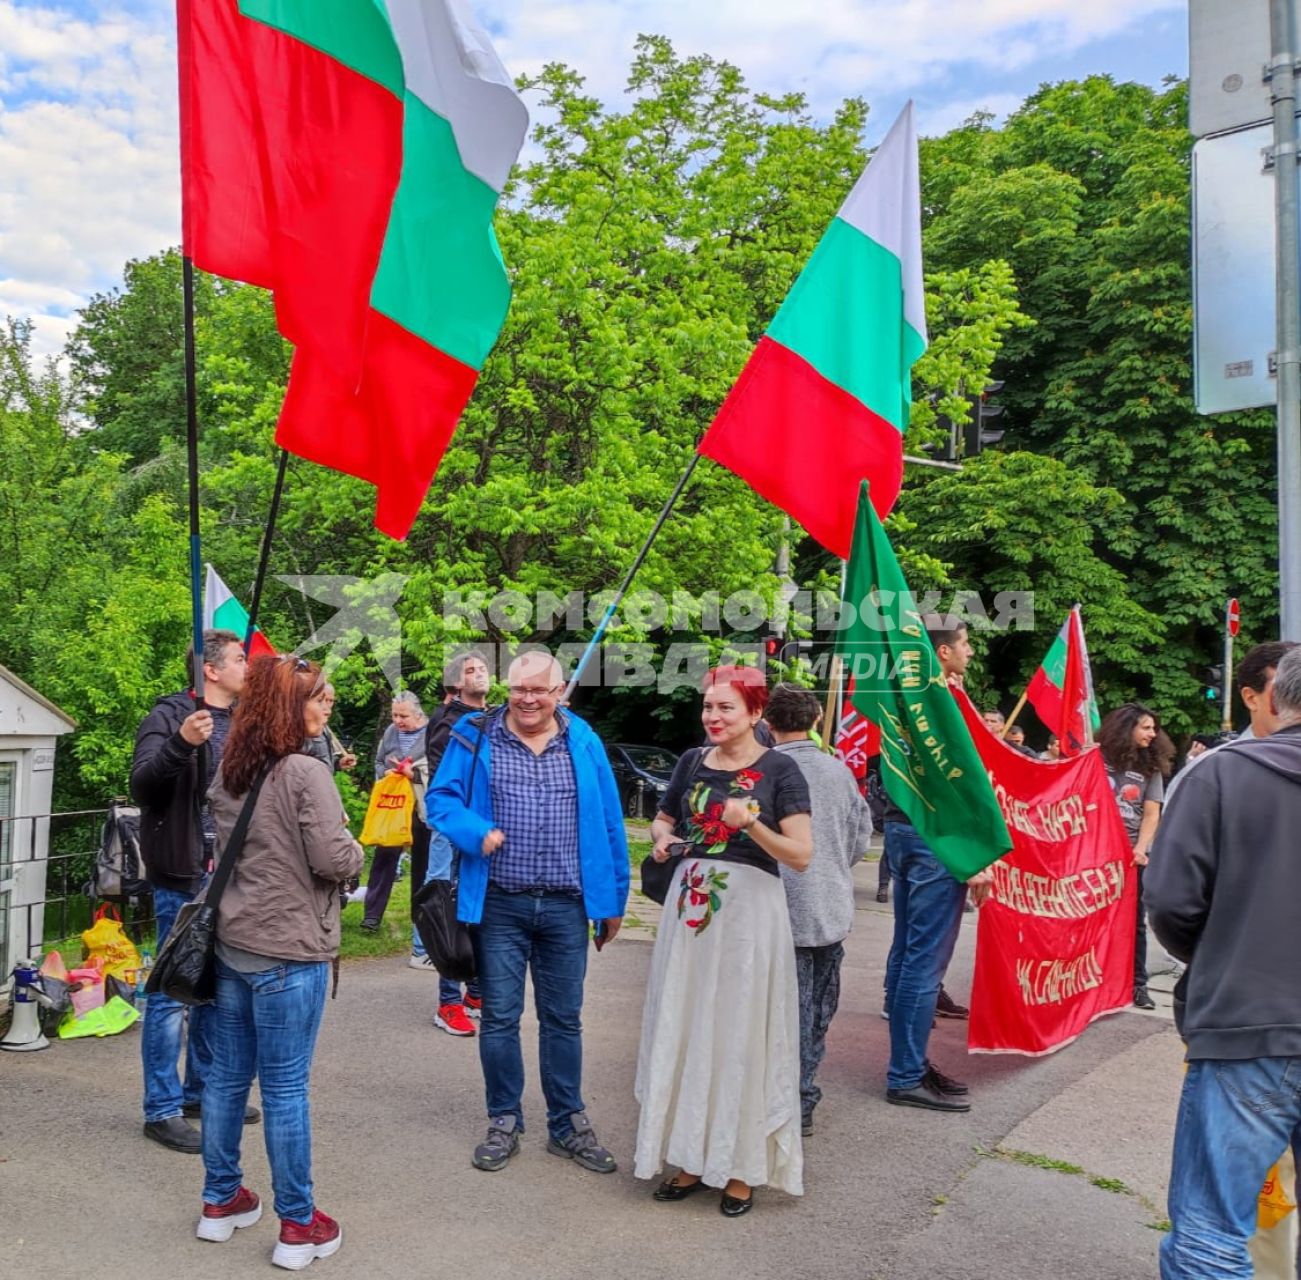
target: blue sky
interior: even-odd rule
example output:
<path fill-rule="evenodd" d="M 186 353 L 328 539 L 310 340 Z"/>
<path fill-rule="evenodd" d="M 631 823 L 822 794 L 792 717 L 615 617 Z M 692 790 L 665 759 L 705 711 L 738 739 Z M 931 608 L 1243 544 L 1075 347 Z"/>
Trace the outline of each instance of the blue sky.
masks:
<path fill-rule="evenodd" d="M 1187 71 L 1186 0 L 804 0 L 469 0 L 512 73 L 534 72 L 549 61 L 565 61 L 586 76 L 590 90 L 617 104 L 636 33 L 665 34 L 683 54 L 708 53 L 739 65 L 753 88 L 774 92 L 801 90 L 821 116 L 845 96 L 862 95 L 873 105 L 868 141 L 877 141 L 908 96 L 916 101 L 923 133 L 942 132 L 982 108 L 1004 116 L 1041 83 L 1100 72 L 1153 84 Z M 118 283 L 124 263 L 179 241 L 173 5 L 170 0 L 0 0 L 0 313 L 34 318 L 38 353 L 57 353 L 87 298 Z"/>

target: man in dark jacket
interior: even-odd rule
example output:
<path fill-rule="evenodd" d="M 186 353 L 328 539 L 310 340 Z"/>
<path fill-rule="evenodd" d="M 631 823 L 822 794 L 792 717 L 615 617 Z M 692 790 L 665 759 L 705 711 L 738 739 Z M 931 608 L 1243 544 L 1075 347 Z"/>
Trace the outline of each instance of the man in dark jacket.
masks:
<path fill-rule="evenodd" d="M 220 761 L 229 727 L 232 706 L 244 683 L 245 659 L 241 638 L 231 631 L 209 630 L 204 633 L 205 708 L 197 709 L 192 691 L 161 697 L 138 729 L 131 774 L 131 793 L 141 808 L 140 839 L 147 877 L 153 887 L 158 947 L 164 942 L 181 907 L 195 897 L 205 880 L 213 839 L 205 796 Z M 161 994 L 150 995 L 141 1040 L 144 1080 L 144 1135 L 172 1149 L 195 1154 L 200 1152 L 199 1132 L 185 1117 L 200 1115 L 203 1081 L 211 1056 L 208 1007 L 190 1009 L 184 1084 L 177 1071 L 186 1021 L 186 1007 Z M 250 1107 L 248 1119 L 257 1119 L 257 1112 Z M 204 762 L 204 777 L 200 777 L 200 756 Z"/>
<path fill-rule="evenodd" d="M 431 785 L 450 738 L 452 729 L 463 716 L 485 710 L 491 679 L 487 662 L 481 653 L 470 651 L 454 656 L 445 664 L 443 676 L 444 702 L 430 715 L 427 732 L 426 755 Z M 476 1034 L 473 1019 L 480 1017 L 482 1003 L 477 982 L 468 983 L 463 994 L 461 985 L 440 975 L 438 1000 L 433 1019 L 435 1026 L 451 1035 L 464 1037 Z M 435 828 L 427 813 L 426 817 L 430 830 L 430 848 L 425 881 L 455 879 L 456 868 L 453 848 L 447 838 Z M 433 967 L 417 935 L 414 935 L 410 966 L 432 972 Z"/>
<path fill-rule="evenodd" d="M 1296 915 L 1301 895 L 1301 860 L 1297 856 L 1297 833 L 1301 828 L 1301 648 L 1293 648 L 1279 661 L 1270 696 L 1280 727 L 1265 737 L 1232 743 L 1207 754 L 1185 780 L 1165 812 L 1145 875 L 1144 895 L 1152 930 L 1170 954 L 1189 965 L 1176 988 L 1176 1020 L 1187 1045 L 1188 1067 L 1176 1129 L 1169 1196 L 1172 1230 L 1160 1247 L 1163 1280 L 1253 1275 L 1247 1243 L 1256 1229 L 1258 1196 L 1268 1171 L 1289 1147 L 1301 1147 L 1301 934 Z"/>

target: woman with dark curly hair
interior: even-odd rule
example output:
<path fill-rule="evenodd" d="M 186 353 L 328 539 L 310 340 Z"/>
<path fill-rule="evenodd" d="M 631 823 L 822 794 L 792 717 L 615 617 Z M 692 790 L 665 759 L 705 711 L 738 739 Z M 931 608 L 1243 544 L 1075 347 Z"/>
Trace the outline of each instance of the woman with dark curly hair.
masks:
<path fill-rule="evenodd" d="M 799 1014 L 794 944 L 779 866 L 802 872 L 812 855 L 809 788 L 795 760 L 760 743 L 754 733 L 769 696 L 764 674 L 755 668 L 722 666 L 705 676 L 702 721 L 709 744 L 682 755 L 651 828 L 656 861 L 678 860 L 658 930 L 644 1012 L 635 1093 L 641 1106 L 634 1176 L 652 1179 L 668 1161 L 682 1170 L 653 1193 L 658 1201 L 679 1201 L 707 1186 L 722 1189 L 721 1213 L 734 1218 L 751 1210 L 755 1185 L 768 1185 L 795 1195 L 802 1194 Z"/>
<path fill-rule="evenodd" d="M 252 804 L 246 835 L 220 903 L 217 931 L 217 996 L 212 1021 L 213 1060 L 202 1101 L 202 1150 L 206 1174 L 198 1238 L 221 1243 L 262 1216 L 260 1200 L 242 1184 L 240 1151 L 244 1112 L 252 1080 L 258 1077 L 264 1114 L 264 1133 L 281 1233 L 271 1261 L 287 1269 L 299 1269 L 338 1250 L 342 1240 L 339 1225 L 314 1207 L 308 1098 L 309 1073 L 333 961 L 340 947 L 339 886 L 360 870 L 364 853 L 350 834 L 328 765 L 301 752 L 304 740 L 322 733 L 327 717 L 324 675 L 316 665 L 290 655 L 251 662 L 220 767 L 209 793 L 219 852 L 226 846 L 247 802 Z"/>
<path fill-rule="evenodd" d="M 1145 1009 L 1156 1008 L 1147 990 L 1147 939 L 1146 916 L 1142 901 L 1143 868 L 1147 865 L 1164 798 L 1164 782 L 1169 773 L 1173 747 L 1152 711 L 1138 703 L 1126 703 L 1110 712 L 1102 721 L 1097 740 L 1137 868 L 1138 892 L 1133 987 L 1133 1005 Z"/>

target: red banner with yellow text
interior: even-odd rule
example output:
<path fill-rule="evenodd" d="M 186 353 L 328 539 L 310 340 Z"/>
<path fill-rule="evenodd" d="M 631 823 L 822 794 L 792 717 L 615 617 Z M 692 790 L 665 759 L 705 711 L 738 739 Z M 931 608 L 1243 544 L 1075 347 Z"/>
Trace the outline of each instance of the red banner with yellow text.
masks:
<path fill-rule="evenodd" d="M 991 867 L 995 877 L 992 895 L 980 909 L 968 1038 L 968 1051 L 1041 1055 L 1070 1044 L 1096 1017 L 1128 1007 L 1132 1000 L 1137 884 L 1132 854 L 1098 750 L 1090 750 L 1070 761 L 1042 762 L 1019 753 L 988 730 L 966 694 L 954 693 L 992 782 L 1015 847 Z"/>

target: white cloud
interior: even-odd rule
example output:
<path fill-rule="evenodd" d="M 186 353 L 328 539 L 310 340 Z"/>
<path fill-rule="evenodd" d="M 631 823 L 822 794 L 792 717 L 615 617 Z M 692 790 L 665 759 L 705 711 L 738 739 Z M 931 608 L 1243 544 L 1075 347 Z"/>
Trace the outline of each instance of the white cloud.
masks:
<path fill-rule="evenodd" d="M 0 308 L 36 317 L 40 350 L 55 350 L 77 305 L 119 279 L 125 260 L 154 252 L 179 240 L 173 0 L 131 0 L 131 10 L 75 0 L 0 0 Z M 682 55 L 709 54 L 738 65 L 753 88 L 772 92 L 803 91 L 817 114 L 826 115 L 846 96 L 860 95 L 872 102 L 915 94 L 925 133 L 941 132 L 982 108 L 1003 116 L 1020 102 L 1006 78 L 1044 59 L 1068 57 L 1095 41 L 1138 30 L 1145 19 L 1186 9 L 1186 0 L 820 0 L 795 4 L 784 0 L 471 0 L 481 19 L 491 26 L 501 58 L 512 73 L 535 73 L 550 61 L 566 62 L 586 77 L 590 91 L 612 103 L 620 97 L 637 33 L 664 33 Z M 990 86 L 984 97 L 971 96 L 972 81 Z"/>

